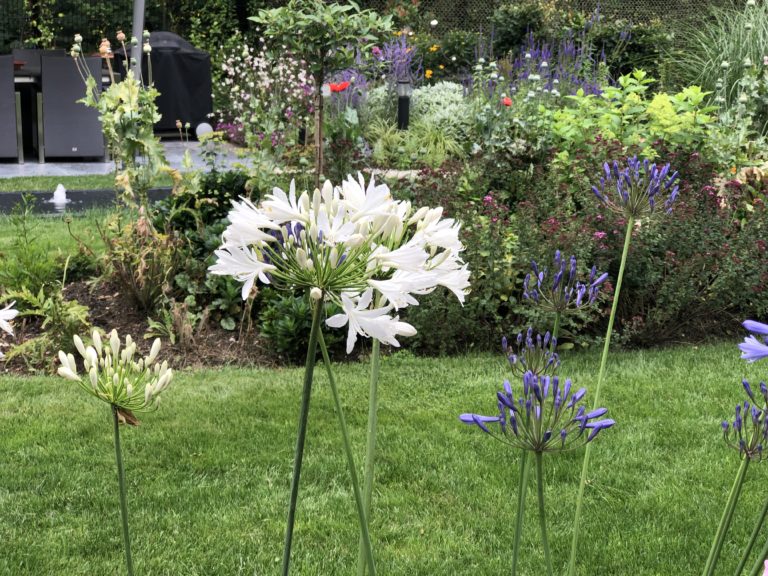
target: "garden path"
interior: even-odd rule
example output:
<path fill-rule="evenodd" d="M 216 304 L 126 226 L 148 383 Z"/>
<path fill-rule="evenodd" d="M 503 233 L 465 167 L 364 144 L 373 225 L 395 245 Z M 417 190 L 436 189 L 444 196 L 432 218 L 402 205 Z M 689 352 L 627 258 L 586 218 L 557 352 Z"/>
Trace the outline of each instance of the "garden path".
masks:
<path fill-rule="evenodd" d="M 42 164 L 28 158 L 24 164 L 19 164 L 15 162 L 0 162 L 0 178 L 42 176 L 69 176 L 92 175 L 105 175 L 113 173 L 115 167 L 113 161 L 71 162 L 60 162 L 56 161 L 46 162 Z M 195 168 L 204 168 L 206 164 L 200 155 L 200 142 L 185 142 L 178 140 L 165 140 L 163 144 L 167 159 L 171 167 L 180 169 L 182 166 L 183 156 L 186 149 L 190 149 L 193 163 Z M 239 158 L 237 154 L 237 148 L 227 143 L 221 143 L 219 149 L 219 154 L 217 158 L 217 166 L 228 168 L 238 163 L 245 164 L 246 160 Z"/>

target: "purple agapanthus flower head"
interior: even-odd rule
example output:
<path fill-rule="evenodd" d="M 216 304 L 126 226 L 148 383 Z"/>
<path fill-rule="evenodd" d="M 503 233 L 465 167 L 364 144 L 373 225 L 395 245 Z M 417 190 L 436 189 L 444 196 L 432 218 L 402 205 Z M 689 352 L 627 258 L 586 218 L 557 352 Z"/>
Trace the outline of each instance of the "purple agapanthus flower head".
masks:
<path fill-rule="evenodd" d="M 745 320 L 742 325 L 753 335 L 744 338 L 744 342 L 738 345 L 742 353 L 741 358 L 749 362 L 753 362 L 768 357 L 768 325 L 751 320 Z M 759 334 L 763 338 L 759 338 L 753 334 Z"/>
<path fill-rule="evenodd" d="M 541 269 L 535 261 L 531 262 L 532 272 L 526 275 L 523 284 L 523 298 L 549 311 L 562 314 L 570 310 L 594 303 L 598 296 L 600 288 L 608 277 L 607 273 L 599 274 L 593 265 L 586 283 L 578 279 L 576 257 L 572 255 L 569 259 L 565 259 L 558 249 L 554 257 L 554 264 L 551 270 L 547 268 Z"/>
<path fill-rule="evenodd" d="M 543 335 L 534 333 L 530 327 L 525 334 L 518 333 L 517 338 L 510 343 L 506 337 L 502 338 L 502 349 L 508 360 L 513 373 L 517 376 L 522 376 L 525 372 L 529 371 L 536 375 L 555 374 L 560 364 L 559 356 L 556 352 L 557 341 L 547 332 Z"/>
<path fill-rule="evenodd" d="M 607 413 L 607 408 L 599 408 L 589 411 L 581 403 L 586 393 L 584 387 L 574 391 L 571 380 L 548 375 L 536 375 L 528 370 L 517 381 L 522 380 L 522 389 L 515 392 L 509 380 L 504 381 L 502 390 L 496 393 L 498 415 L 490 416 L 468 413 L 462 414 L 458 417 L 464 424 L 477 426 L 485 433 L 514 447 L 541 453 L 564 451 L 579 447 L 593 440 L 600 431 L 611 427 L 616 423 L 613 419 L 603 418 Z"/>
<path fill-rule="evenodd" d="M 591 188 L 598 199 L 610 209 L 628 218 L 638 219 L 651 216 L 659 211 L 656 209 L 662 206 L 667 213 L 671 212 L 672 206 L 678 196 L 677 172 L 671 172 L 670 163 L 660 166 L 645 159 L 641 161 L 636 157 L 628 158 L 623 168 L 617 161 L 604 163 L 603 172 L 599 179 L 599 184 Z"/>
<path fill-rule="evenodd" d="M 748 400 L 736 405 L 732 423 L 724 419 L 721 425 L 725 442 L 734 449 L 738 450 L 742 457 L 757 461 L 762 460 L 764 452 L 763 448 L 768 440 L 768 415 L 765 408 L 759 408 L 757 405 L 768 406 L 768 386 L 763 382 L 759 383 L 760 397 L 755 394 L 749 382 L 745 379 L 741 382 Z"/>

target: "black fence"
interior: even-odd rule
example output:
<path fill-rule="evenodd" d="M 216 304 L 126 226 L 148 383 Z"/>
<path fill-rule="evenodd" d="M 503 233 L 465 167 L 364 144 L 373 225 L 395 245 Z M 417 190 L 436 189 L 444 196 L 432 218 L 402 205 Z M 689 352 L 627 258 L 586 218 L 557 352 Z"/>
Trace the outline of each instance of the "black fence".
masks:
<path fill-rule="evenodd" d="M 102 36 L 113 38 L 118 29 L 130 30 L 133 0 L 111 0 L 107 2 L 91 2 L 80 0 L 27 0 L 26 4 L 30 5 L 40 16 L 34 19 L 45 24 L 34 26 L 25 7 L 25 0 L 0 0 L 0 53 L 9 52 L 13 47 L 32 46 L 68 48 L 75 33 L 83 34 L 87 45 L 97 46 Z M 206 21 L 235 21 L 244 32 L 250 27 L 247 16 L 256 14 L 258 9 L 281 4 L 281 0 L 154 0 L 146 2 L 146 23 L 148 29 L 172 31 L 183 37 L 189 37 L 191 29 L 205 27 Z M 560 7 L 591 11 L 599 7 L 603 14 L 632 21 L 659 20 L 672 28 L 682 19 L 698 17 L 710 6 L 732 4 L 734 0 L 583 0 L 557 0 Z M 436 18 L 440 27 L 438 31 L 457 29 L 489 32 L 491 17 L 496 6 L 513 0 L 418 0 L 418 16 L 428 21 Z M 412 0 L 360 0 L 361 5 L 382 12 L 390 12 L 398 6 L 413 6 Z"/>

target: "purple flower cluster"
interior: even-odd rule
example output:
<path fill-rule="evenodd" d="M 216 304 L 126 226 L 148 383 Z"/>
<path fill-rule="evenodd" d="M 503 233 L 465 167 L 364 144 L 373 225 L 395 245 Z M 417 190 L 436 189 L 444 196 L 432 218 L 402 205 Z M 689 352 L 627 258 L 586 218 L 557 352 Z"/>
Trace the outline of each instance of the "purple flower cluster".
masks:
<path fill-rule="evenodd" d="M 764 446 L 768 440 L 768 415 L 765 408 L 758 408 L 756 404 L 757 400 L 748 381 L 743 379 L 742 383 L 749 400 L 737 404 L 735 408 L 735 416 L 733 422 L 723 421 L 722 426 L 724 438 L 727 444 L 738 451 L 744 457 L 758 461 L 764 458 Z M 764 406 L 768 406 L 768 388 L 764 382 L 760 382 L 759 386 L 761 395 L 759 401 Z"/>
<path fill-rule="evenodd" d="M 554 257 L 554 265 L 551 274 L 547 268 L 540 270 L 536 262 L 531 262 L 532 272 L 526 275 L 523 284 L 523 298 L 531 301 L 545 309 L 562 314 L 570 308 L 578 308 L 585 304 L 593 304 L 597 298 L 601 286 L 608 277 L 608 273 L 598 274 L 595 265 L 591 270 L 586 284 L 577 279 L 577 261 L 573 254 L 567 262 L 558 249 Z M 548 284 L 548 278 L 551 275 L 551 284 Z"/>
<path fill-rule="evenodd" d="M 402 34 L 393 40 L 383 44 L 376 57 L 384 69 L 384 74 L 389 82 L 393 84 L 399 82 L 413 82 L 414 80 L 422 77 L 422 59 L 415 46 L 408 46 L 406 34 Z"/>
<path fill-rule="evenodd" d="M 502 391 L 497 392 L 497 404 L 499 412 L 497 416 L 486 416 L 469 413 L 462 414 L 459 418 L 465 424 L 478 426 L 482 431 L 514 447 L 541 453 L 563 451 L 579 447 L 593 440 L 601 430 L 609 428 L 615 424 L 615 420 L 602 418 L 607 412 L 607 408 L 598 408 L 588 412 L 585 406 L 580 404 L 586 393 L 584 387 L 572 392 L 572 382 L 568 378 L 561 384 L 559 377 L 546 375 L 538 376 L 529 371 L 522 376 L 522 394 L 516 398 L 509 380 L 505 380 Z M 498 424 L 498 432 L 491 430 L 490 424 Z"/>
<path fill-rule="evenodd" d="M 636 156 L 627 159 L 625 168 L 621 168 L 618 162 L 604 163 L 603 174 L 600 178 L 598 186 L 593 186 L 592 190 L 599 200 L 609 208 L 616 212 L 636 219 L 652 215 L 656 210 L 657 205 L 661 201 L 667 213 L 671 212 L 673 204 L 677 197 L 679 188 L 676 182 L 678 175 L 676 171 L 670 174 L 670 164 L 660 166 L 645 159 L 641 161 Z"/>
<path fill-rule="evenodd" d="M 605 56 L 603 52 L 596 60 L 593 56 L 591 48 L 586 39 L 586 32 L 577 37 L 571 32 L 561 40 L 557 48 L 553 49 L 548 43 L 536 40 L 532 32 L 528 35 L 526 43 L 512 65 L 512 92 L 528 91 L 528 82 L 536 81 L 545 91 L 556 95 L 563 94 L 574 94 L 580 89 L 586 94 L 601 94 L 600 67 L 605 65 Z"/>
<path fill-rule="evenodd" d="M 557 341 L 547 331 L 543 337 L 539 334 L 534 335 L 533 329 L 529 328 L 525 335 L 518 333 L 515 343 L 511 344 L 507 341 L 506 337 L 502 338 L 502 349 L 508 360 L 513 373 L 517 376 L 523 376 L 526 372 L 530 372 L 537 376 L 556 373 L 560 363 L 559 357 L 556 351 Z"/>

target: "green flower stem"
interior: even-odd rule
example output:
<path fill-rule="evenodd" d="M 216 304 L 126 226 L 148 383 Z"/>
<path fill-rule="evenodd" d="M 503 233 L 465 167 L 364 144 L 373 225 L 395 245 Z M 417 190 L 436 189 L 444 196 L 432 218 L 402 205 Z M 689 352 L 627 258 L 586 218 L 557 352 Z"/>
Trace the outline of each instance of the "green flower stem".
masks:
<path fill-rule="evenodd" d="M 727 502 L 703 572 L 703 576 L 713 576 L 724 541 L 730 525 L 741 491 L 750 459 L 745 457 L 742 461 L 738 471 Z"/>
<path fill-rule="evenodd" d="M 631 240 L 631 236 L 635 218 L 631 216 L 627 218 L 622 256 L 607 329 L 601 359 L 593 406 L 598 406 L 601 388 L 603 382 L 607 364 L 607 360 L 616 313 Z M 574 518 L 572 540 L 567 575 L 574 576 L 575 572 L 575 564 L 580 532 L 580 522 L 584 493 L 587 477 L 592 443 L 587 443 L 584 456 Z"/>
<path fill-rule="evenodd" d="M 114 426 L 115 449 L 120 498 L 120 504 L 125 551 L 127 572 L 129 576 L 133 576 L 133 566 L 131 553 L 130 540 L 128 521 L 128 512 L 124 468 L 122 458 L 119 427 L 118 406 L 111 404 Z"/>
<path fill-rule="evenodd" d="M 356 468 L 347 430 L 346 423 L 330 361 L 323 335 L 321 330 L 319 336 L 319 343 L 330 384 L 336 410 L 338 417 L 353 488 L 354 495 L 358 514 L 366 561 L 370 576 L 375 576 L 376 572 L 374 559 L 371 545 L 366 514 L 357 476 Z"/>
<path fill-rule="evenodd" d="M 363 504 L 366 519 L 370 519 L 370 515 L 374 474 L 376 438 L 377 429 L 378 385 L 380 369 L 380 341 L 374 337 L 372 346 L 368 420 L 366 454 L 364 475 Z M 358 576 L 365 576 L 366 569 L 365 558 L 365 537 L 361 528 L 358 559 Z"/>
<path fill-rule="evenodd" d="M 754 564 L 750 573 L 750 576 L 759 576 L 764 566 L 764 562 L 768 556 L 768 540 L 761 551 Z"/>
<path fill-rule="evenodd" d="M 759 536 L 760 531 L 768 514 L 768 498 L 766 498 L 763 508 L 754 529 L 747 546 L 744 551 L 740 562 L 734 573 L 736 576 L 740 575 L 748 562 L 748 558 Z"/>
<path fill-rule="evenodd" d="M 561 314 L 562 313 L 558 312 L 555 315 L 555 319 L 553 329 L 551 335 L 552 338 L 556 340 L 559 333 L 560 324 L 561 318 Z"/>
<path fill-rule="evenodd" d="M 518 501 L 515 532 L 512 556 L 512 576 L 516 576 L 517 572 L 517 564 L 523 525 L 527 488 L 528 474 L 530 469 L 529 465 L 529 455 L 527 450 L 523 450 L 521 456 L 519 480 L 518 493 Z"/>
<path fill-rule="evenodd" d="M 553 572 L 546 528 L 546 519 L 544 498 L 543 475 L 542 466 L 543 454 L 539 451 L 535 452 L 536 462 L 537 490 L 538 497 L 539 515 L 540 528 L 545 561 L 547 570 L 547 576 L 552 576 Z"/>
<path fill-rule="evenodd" d="M 292 541 L 302 462 L 305 441 L 316 352 L 323 307 L 321 298 L 315 305 L 307 352 L 297 438 L 291 483 L 289 507 L 282 565 L 282 576 L 288 576 Z"/>

